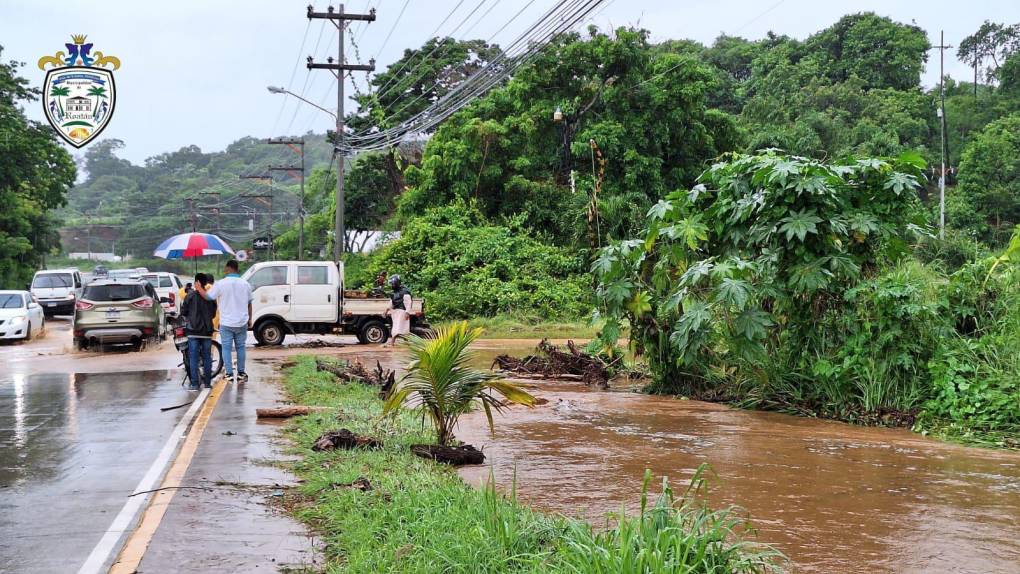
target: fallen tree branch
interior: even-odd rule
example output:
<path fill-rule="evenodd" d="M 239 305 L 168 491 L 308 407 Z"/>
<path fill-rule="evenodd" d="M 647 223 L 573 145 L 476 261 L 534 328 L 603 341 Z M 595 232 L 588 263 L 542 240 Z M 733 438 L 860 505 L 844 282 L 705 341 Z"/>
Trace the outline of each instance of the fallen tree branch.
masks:
<path fill-rule="evenodd" d="M 257 418 L 287 418 L 306 415 L 314 412 L 329 411 L 330 407 L 314 406 L 305 406 L 295 405 L 293 406 L 274 407 L 262 408 L 257 408 L 256 411 Z"/>

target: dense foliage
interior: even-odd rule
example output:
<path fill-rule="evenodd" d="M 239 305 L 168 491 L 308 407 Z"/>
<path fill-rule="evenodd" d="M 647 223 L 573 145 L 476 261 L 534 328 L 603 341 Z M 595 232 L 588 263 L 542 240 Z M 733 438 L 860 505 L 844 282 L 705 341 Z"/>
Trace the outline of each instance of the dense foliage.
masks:
<path fill-rule="evenodd" d="M 632 341 L 648 359 L 658 390 L 866 422 L 911 423 L 923 409 L 929 423 L 942 421 L 993 434 L 1020 431 L 1020 362 L 1015 358 L 1020 335 L 1016 328 L 1018 290 L 997 274 L 985 285 L 988 264 L 968 264 L 949 276 L 939 266 L 910 259 L 911 244 L 923 229 L 913 223 L 922 217 L 915 194 L 923 164 L 916 158 L 850 160 L 831 164 L 770 151 L 751 156 L 734 156 L 709 168 L 692 190 L 672 194 L 650 209 L 643 234 L 605 248 L 593 265 L 601 280 L 599 291 L 604 341 L 614 343 L 624 322 L 630 325 Z"/>
<path fill-rule="evenodd" d="M 582 259 L 531 238 L 518 222 L 497 225 L 489 222 L 472 206 L 459 203 L 429 210 L 405 225 L 399 238 L 383 247 L 373 259 L 370 268 L 373 273 L 400 274 L 416 296 L 426 297 L 429 316 L 434 319 L 462 318 L 502 314 L 525 318 L 547 318 L 578 317 L 590 306 L 589 280 L 583 273 L 584 265 Z"/>
<path fill-rule="evenodd" d="M 0 212 L 0 288 L 23 289 L 29 282 L 47 252 L 58 243 L 52 210 L 64 204 L 68 190 L 74 181 L 76 172 L 71 157 L 57 141 L 56 135 L 48 125 L 28 120 L 19 105 L 35 102 L 39 90 L 28 87 L 28 81 L 18 75 L 18 62 L 0 63 L 0 204 L 4 207 Z"/>
<path fill-rule="evenodd" d="M 602 234 L 615 235 L 626 232 L 639 214 L 669 190 L 692 183 L 709 160 L 740 145 L 734 118 L 725 113 L 706 109 L 707 94 L 715 81 L 709 67 L 690 56 L 657 50 L 649 42 L 647 32 L 621 28 L 611 35 L 592 28 L 586 37 L 574 33 L 558 40 L 508 82 L 444 124 L 427 145 L 420 167 L 410 167 L 407 175 L 411 189 L 399 199 L 400 213 L 407 219 L 426 208 L 458 200 L 474 199 L 486 217 L 522 217 L 525 225 L 559 244 L 588 243 L 586 225 L 587 196 L 597 185 Z M 591 173 L 596 161 L 593 140 L 605 160 L 604 171 Z M 570 170 L 577 170 L 574 186 L 579 193 L 571 193 Z M 554 122 L 554 112 L 559 108 L 564 119 Z"/>
<path fill-rule="evenodd" d="M 989 124 L 975 136 L 964 152 L 960 164 L 959 186 L 955 192 L 949 216 L 956 226 L 973 232 L 981 239 L 995 243 L 1004 243 L 1011 233 L 1014 226 L 1020 222 L 1020 112 L 997 120 Z"/>
<path fill-rule="evenodd" d="M 789 349 L 802 349 L 813 334 L 816 321 L 837 298 L 875 268 L 883 252 L 903 246 L 916 198 L 913 192 L 919 182 L 917 165 L 903 161 L 859 160 L 833 164 L 771 152 L 753 156 L 735 156 L 710 168 L 691 191 L 673 193 L 649 210 L 646 228 L 640 237 L 605 248 L 593 266 L 602 281 L 598 293 L 604 307 L 606 341 L 616 341 L 622 320 L 630 322 L 633 338 L 647 351 L 659 385 L 701 392 L 711 383 L 709 372 L 712 366 L 737 361 L 753 361 Z"/>

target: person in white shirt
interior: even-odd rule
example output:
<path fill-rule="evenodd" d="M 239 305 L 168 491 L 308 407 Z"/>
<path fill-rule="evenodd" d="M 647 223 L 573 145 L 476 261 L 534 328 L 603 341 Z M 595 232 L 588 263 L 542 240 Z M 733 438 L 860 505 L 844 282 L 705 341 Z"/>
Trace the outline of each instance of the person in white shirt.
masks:
<path fill-rule="evenodd" d="M 225 265 L 225 277 L 215 283 L 211 289 L 205 290 L 200 281 L 195 283 L 194 288 L 203 297 L 217 302 L 220 315 L 219 328 L 222 347 L 226 380 L 233 378 L 232 352 L 236 349 L 237 357 L 237 373 L 239 382 L 247 381 L 248 377 L 245 370 L 245 343 L 252 313 L 252 287 L 238 275 L 238 261 L 231 259 Z"/>

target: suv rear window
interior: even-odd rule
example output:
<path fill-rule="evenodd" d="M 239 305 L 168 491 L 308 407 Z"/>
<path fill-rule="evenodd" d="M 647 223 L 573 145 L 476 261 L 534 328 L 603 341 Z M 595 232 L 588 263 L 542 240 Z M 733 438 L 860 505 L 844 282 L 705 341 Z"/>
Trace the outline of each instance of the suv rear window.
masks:
<path fill-rule="evenodd" d="M 70 287 L 74 284 L 73 276 L 69 273 L 50 273 L 44 274 L 36 275 L 32 284 L 32 288 L 65 288 Z"/>
<path fill-rule="evenodd" d="M 141 284 L 109 284 L 107 285 L 92 285 L 87 287 L 84 292 L 83 298 L 92 301 L 121 301 L 137 299 L 144 296 L 145 292 Z"/>

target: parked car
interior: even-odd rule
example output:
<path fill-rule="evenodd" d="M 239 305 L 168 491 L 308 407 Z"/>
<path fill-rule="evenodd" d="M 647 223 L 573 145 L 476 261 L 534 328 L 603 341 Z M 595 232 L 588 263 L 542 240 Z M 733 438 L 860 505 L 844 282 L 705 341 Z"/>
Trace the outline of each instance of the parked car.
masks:
<path fill-rule="evenodd" d="M 166 316 L 155 289 L 147 281 L 106 279 L 96 281 L 88 285 L 75 307 L 73 334 L 75 345 L 80 349 L 108 343 L 129 343 L 139 350 L 146 341 L 155 339 L 162 340 L 166 337 Z"/>
<path fill-rule="evenodd" d="M 108 268 L 103 265 L 98 265 L 94 268 L 93 273 L 94 277 L 99 278 L 104 278 L 108 276 L 109 272 Z"/>
<path fill-rule="evenodd" d="M 0 339 L 19 339 L 30 340 L 34 334 L 41 333 L 45 327 L 45 319 L 43 309 L 28 291 L 6 290 L 0 292 Z"/>
<path fill-rule="evenodd" d="M 175 318 L 179 315 L 181 302 L 179 294 L 184 287 L 184 283 L 176 274 L 167 272 L 150 272 L 142 275 L 141 278 L 145 280 L 154 287 L 161 301 L 166 300 L 162 305 L 168 317 Z"/>
<path fill-rule="evenodd" d="M 84 285 L 84 281 L 80 272 L 76 269 L 40 270 L 35 274 L 29 290 L 43 309 L 45 316 L 49 317 L 59 314 L 69 315 L 73 313 L 76 301 L 81 297 Z"/>

